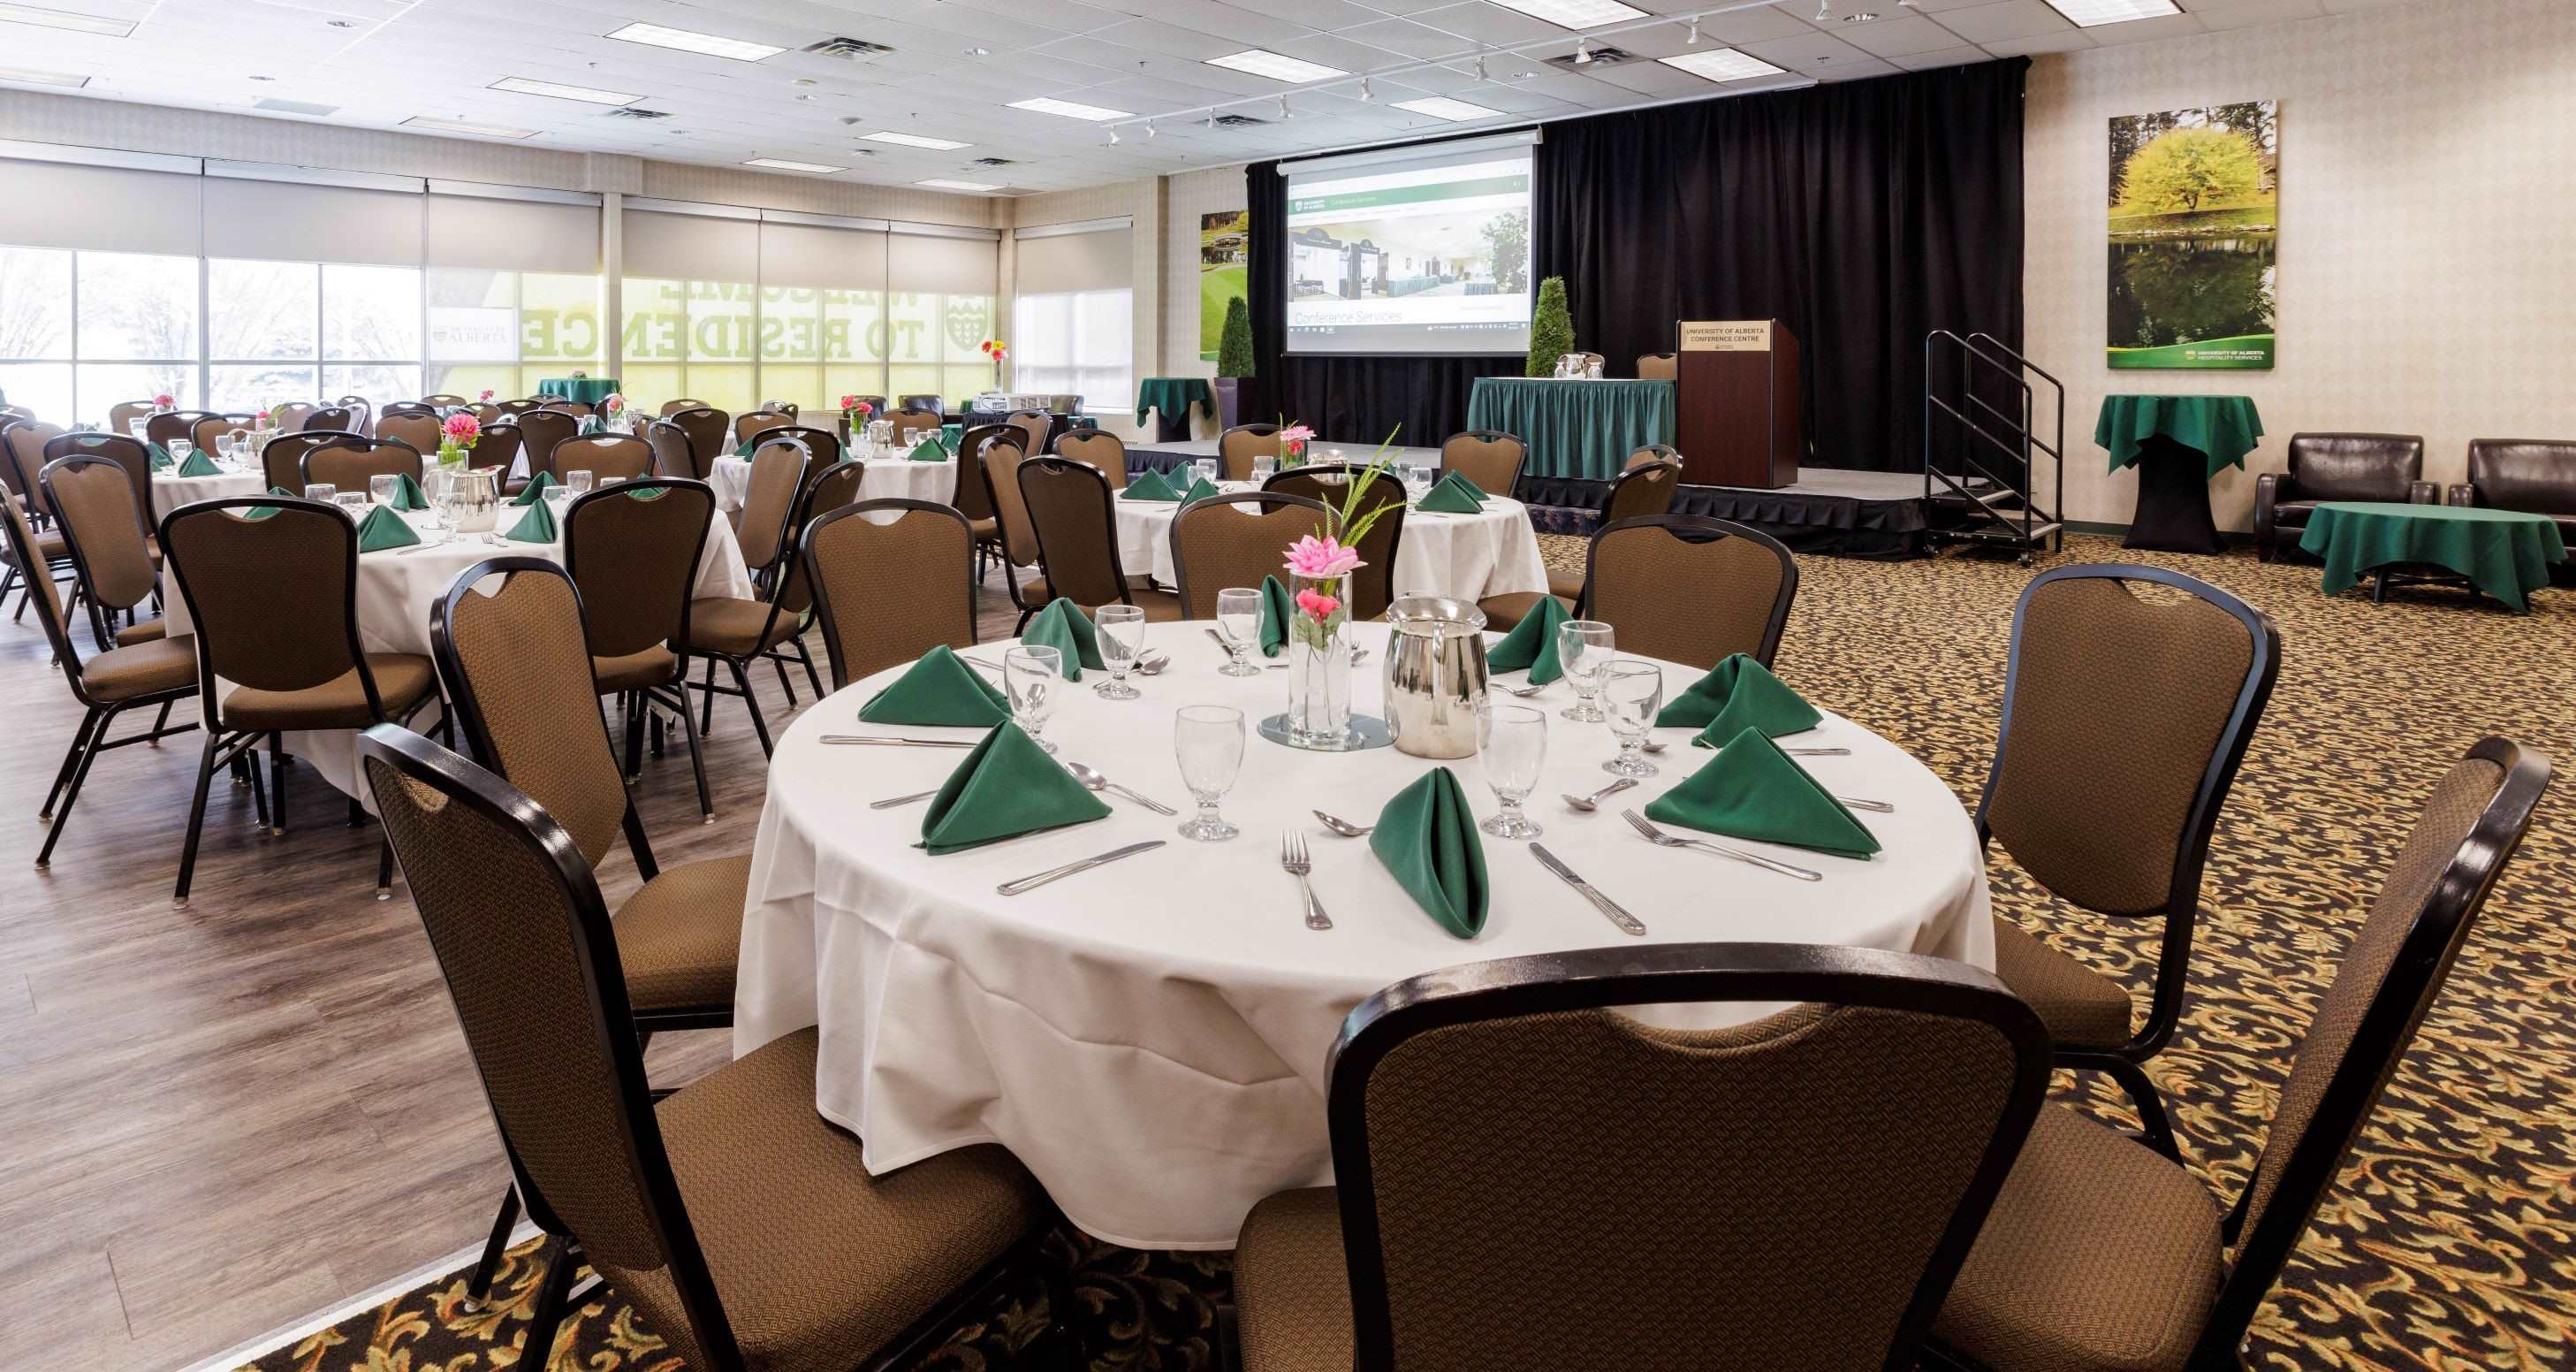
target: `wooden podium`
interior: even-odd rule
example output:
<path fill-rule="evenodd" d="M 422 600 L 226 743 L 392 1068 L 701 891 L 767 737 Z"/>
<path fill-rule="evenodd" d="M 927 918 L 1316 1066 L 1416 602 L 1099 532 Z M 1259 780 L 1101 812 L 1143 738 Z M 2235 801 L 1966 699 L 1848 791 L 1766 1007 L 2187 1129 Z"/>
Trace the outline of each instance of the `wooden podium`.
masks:
<path fill-rule="evenodd" d="M 1686 483 L 1762 489 L 1778 489 L 1796 483 L 1803 446 L 1798 342 L 1779 321 L 1683 321 L 1677 323 L 1676 429 Z"/>

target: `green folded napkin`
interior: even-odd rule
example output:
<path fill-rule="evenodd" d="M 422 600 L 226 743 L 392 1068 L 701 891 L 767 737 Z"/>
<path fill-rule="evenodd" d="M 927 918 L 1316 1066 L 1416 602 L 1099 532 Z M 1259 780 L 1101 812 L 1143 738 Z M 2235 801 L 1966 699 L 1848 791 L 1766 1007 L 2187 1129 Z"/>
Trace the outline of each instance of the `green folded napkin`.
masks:
<path fill-rule="evenodd" d="M 1790 845 L 1847 857 L 1865 858 L 1881 848 L 1870 831 L 1757 728 L 1746 727 L 1688 779 L 1645 807 L 1648 818 L 1682 827 L 1741 838 Z"/>
<path fill-rule="evenodd" d="M 1476 514 L 1482 511 L 1482 495 L 1473 484 L 1455 472 L 1445 476 L 1424 495 L 1416 507 L 1419 511 L 1460 514 Z"/>
<path fill-rule="evenodd" d="M 894 682 L 879 691 L 862 706 L 857 716 L 862 722 L 897 725 L 988 727 L 1007 722 L 1010 716 L 1006 694 L 992 686 L 945 645 L 937 645 Z"/>
<path fill-rule="evenodd" d="M 375 552 L 417 545 L 422 541 L 409 523 L 393 510 L 385 507 L 375 507 L 358 525 L 358 546 L 361 553 Z"/>
<path fill-rule="evenodd" d="M 166 471 L 175 465 L 169 453 L 158 445 L 149 445 L 149 470 L 155 473 Z"/>
<path fill-rule="evenodd" d="M 1217 496 L 1221 493 L 1219 489 L 1203 477 L 1193 481 L 1187 489 L 1180 491 L 1176 498 L 1185 503 Z"/>
<path fill-rule="evenodd" d="M 1473 498 L 1480 501 L 1490 498 L 1490 494 L 1461 471 L 1452 471 L 1445 473 L 1440 484 L 1452 485 L 1454 489 L 1461 490 Z"/>
<path fill-rule="evenodd" d="M 558 483 L 550 473 L 539 471 L 529 480 L 520 494 L 507 502 L 515 506 L 524 507 L 542 504 L 544 490 Z"/>
<path fill-rule="evenodd" d="M 1718 748 L 1749 726 L 1772 738 L 1813 729 L 1822 722 L 1822 714 L 1756 660 L 1740 653 L 1729 657 L 1662 708 L 1655 727 L 1691 727 L 1705 730 L 1695 742 L 1702 747 Z"/>
<path fill-rule="evenodd" d="M 551 506 L 541 500 L 528 508 L 526 513 L 504 536 L 507 540 L 534 543 L 553 543 L 561 536 Z"/>
<path fill-rule="evenodd" d="M 1107 818 L 1111 811 L 1015 725 L 1006 721 L 993 729 L 944 782 L 923 818 L 921 847 L 935 856 L 1030 833 Z"/>
<path fill-rule="evenodd" d="M 1102 669 L 1104 664 L 1098 650 L 1095 625 L 1072 601 L 1058 597 L 1032 619 L 1021 635 L 1023 646 L 1047 646 L 1057 648 L 1061 652 L 1063 676 L 1070 681 L 1079 681 L 1084 668 Z"/>
<path fill-rule="evenodd" d="M 939 438 L 925 438 L 908 453 L 909 460 L 924 462 L 943 462 L 949 460 L 951 455 Z"/>
<path fill-rule="evenodd" d="M 278 507 L 268 506 L 253 506 L 243 510 L 240 517 L 246 520 L 262 520 L 273 516 L 279 512 Z M 279 486 L 272 486 L 266 494 L 273 496 L 288 498 L 296 498 L 296 493 Z"/>
<path fill-rule="evenodd" d="M 1480 834 L 1461 785 L 1449 767 L 1437 767 L 1396 794 L 1381 811 L 1369 841 L 1373 853 L 1434 920 L 1458 938 L 1473 938 L 1480 932 L 1486 919 L 1489 891 Z"/>
<path fill-rule="evenodd" d="M 400 474 L 398 478 L 398 485 L 390 504 L 391 508 L 401 511 L 415 512 L 430 509 L 430 504 L 417 479 L 409 474 Z"/>
<path fill-rule="evenodd" d="M 1161 502 L 1176 501 L 1181 497 L 1161 471 L 1149 469 L 1129 482 L 1126 491 L 1126 499 Z"/>
<path fill-rule="evenodd" d="M 1549 594 L 1487 653 L 1488 668 L 1498 672 L 1528 668 L 1528 682 L 1533 685 L 1544 685 L 1563 675 L 1558 650 L 1559 638 L 1558 627 L 1572 617 L 1561 600 Z"/>
<path fill-rule="evenodd" d="M 192 450 L 189 457 L 178 466 L 176 474 L 182 477 L 200 477 L 217 476 L 223 474 L 221 467 L 203 451 Z"/>
<path fill-rule="evenodd" d="M 1259 651 L 1264 657 L 1278 657 L 1287 645 L 1293 606 L 1286 588 L 1275 575 L 1265 575 L 1259 588 L 1261 604 L 1256 640 Z"/>
<path fill-rule="evenodd" d="M 759 441 L 757 437 L 740 442 L 733 452 L 734 457 L 748 460 L 753 454 Z"/>

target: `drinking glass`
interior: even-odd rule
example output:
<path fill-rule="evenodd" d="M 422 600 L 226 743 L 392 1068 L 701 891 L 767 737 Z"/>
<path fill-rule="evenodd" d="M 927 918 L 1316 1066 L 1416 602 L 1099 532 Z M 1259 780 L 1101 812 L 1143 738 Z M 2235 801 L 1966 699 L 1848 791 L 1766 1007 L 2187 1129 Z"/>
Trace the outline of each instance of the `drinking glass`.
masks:
<path fill-rule="evenodd" d="M 548 487 L 542 498 L 560 529 L 568 511 L 568 506 L 575 497 L 574 493 L 567 487 Z"/>
<path fill-rule="evenodd" d="M 313 483 L 304 486 L 302 494 L 305 499 L 329 503 L 334 501 L 337 493 L 335 485 L 327 483 Z"/>
<path fill-rule="evenodd" d="M 594 472 L 585 469 L 566 472 L 563 487 L 573 495 L 583 494 L 593 489 L 596 480 Z"/>
<path fill-rule="evenodd" d="M 1219 590 L 1217 601 L 1217 620 L 1220 633 L 1226 640 L 1231 656 L 1229 662 L 1220 670 L 1221 674 L 1236 677 L 1259 676 L 1261 669 L 1248 662 L 1249 652 L 1257 641 L 1262 596 L 1257 589 L 1228 588 Z"/>
<path fill-rule="evenodd" d="M 343 514 L 355 522 L 363 520 L 368 512 L 369 498 L 365 492 L 353 491 L 335 493 L 332 498 Z"/>
<path fill-rule="evenodd" d="M 449 528 L 448 509 L 454 478 L 453 469 L 443 466 L 429 468 L 422 478 L 424 494 L 430 504 L 430 525 L 435 529 Z"/>
<path fill-rule="evenodd" d="M 1099 652 L 1110 679 L 1093 685 L 1094 693 L 1105 699 L 1130 700 L 1139 698 L 1142 692 L 1126 683 L 1128 674 L 1142 654 L 1146 631 L 1145 611 L 1140 607 L 1122 604 L 1101 606 L 1093 615 Z"/>
<path fill-rule="evenodd" d="M 1217 480 L 1219 468 L 1216 458 L 1198 458 L 1193 461 L 1192 466 L 1196 479 L 1206 481 L 1213 485 Z"/>
<path fill-rule="evenodd" d="M 224 465 L 230 466 L 234 458 L 236 450 L 236 438 L 230 431 L 218 433 L 216 440 L 216 453 L 218 461 Z"/>
<path fill-rule="evenodd" d="M 1602 722 L 1605 717 L 1594 702 L 1602 668 L 1609 661 L 1614 645 L 1614 631 L 1611 625 L 1599 621 L 1566 620 L 1558 628 L 1558 656 L 1561 669 L 1578 696 L 1577 704 L 1561 712 L 1563 718 L 1577 722 Z"/>
<path fill-rule="evenodd" d="M 1244 714 L 1239 708 L 1211 705 L 1193 705 L 1180 708 L 1175 714 L 1175 749 L 1182 778 L 1198 804 L 1198 814 L 1178 827 L 1182 837 L 1200 841 L 1222 841 L 1238 836 L 1240 830 L 1219 815 L 1217 806 L 1237 780 L 1245 746 Z"/>
<path fill-rule="evenodd" d="M 1266 484 L 1269 478 L 1277 472 L 1279 459 L 1274 455 L 1255 455 L 1252 462 L 1252 477 L 1256 484 Z"/>
<path fill-rule="evenodd" d="M 174 437 L 164 446 L 175 463 L 184 463 L 193 451 L 193 444 L 187 439 Z"/>
<path fill-rule="evenodd" d="M 1004 654 L 1005 682 L 1014 722 L 1049 754 L 1054 754 L 1058 747 L 1042 737 L 1044 727 L 1053 712 L 1056 692 L 1063 680 L 1061 650 L 1047 646 L 1023 646 L 1010 649 Z"/>
<path fill-rule="evenodd" d="M 1658 665 L 1633 659 L 1612 661 L 1603 668 L 1599 681 L 1601 702 L 1621 751 L 1616 758 L 1603 763 L 1604 770 L 1621 777 L 1644 778 L 1658 775 L 1658 768 L 1644 758 L 1640 750 L 1662 706 L 1664 677 Z"/>
<path fill-rule="evenodd" d="M 1520 807 L 1537 785 L 1546 754 L 1546 717 L 1542 710 L 1525 706 L 1489 705 L 1477 715 L 1478 754 L 1486 781 L 1500 804 L 1500 811 L 1480 824 L 1481 831 L 1500 838 L 1524 839 L 1540 837 L 1543 831 Z"/>
<path fill-rule="evenodd" d="M 397 475 L 380 473 L 369 476 L 369 497 L 375 504 L 388 505 L 393 504 L 400 490 L 400 479 Z"/>
<path fill-rule="evenodd" d="M 127 424 L 128 435 L 138 440 L 146 440 L 146 429 L 147 421 L 143 419 L 130 419 Z"/>

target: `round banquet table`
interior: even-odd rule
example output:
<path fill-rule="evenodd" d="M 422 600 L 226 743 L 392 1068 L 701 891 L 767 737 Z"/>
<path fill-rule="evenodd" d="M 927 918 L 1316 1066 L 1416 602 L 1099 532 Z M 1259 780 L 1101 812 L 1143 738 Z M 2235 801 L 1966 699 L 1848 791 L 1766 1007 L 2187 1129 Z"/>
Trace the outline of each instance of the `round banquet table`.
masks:
<path fill-rule="evenodd" d="M 1493 595 L 1547 592 L 1547 572 L 1526 505 L 1506 497 L 1489 497 L 1477 515 L 1430 513 L 1411 508 L 1405 515 L 1393 582 L 1396 593 L 1434 595 L 1473 602 Z M 1149 574 L 1157 585 L 1174 586 L 1177 580 L 1170 533 L 1180 502 L 1128 499 L 1122 492 L 1115 503 L 1122 568 L 1130 577 Z M 1226 482 L 1227 492 L 1251 490 L 1250 486 Z"/>
<path fill-rule="evenodd" d="M 929 462 L 898 457 L 866 459 L 858 499 L 907 498 L 946 504 L 953 499 L 957 477 L 957 461 Z M 714 464 L 709 479 L 721 511 L 730 512 L 741 509 L 747 499 L 752 463 L 747 459 L 721 455 Z"/>
<path fill-rule="evenodd" d="M 1230 1249 L 1249 1207 L 1272 1192 L 1331 1181 L 1324 1099 L 1326 1055 L 1349 1011 L 1389 983 L 1460 963 L 1629 942 L 1593 907 L 1539 865 L 1523 842 L 1483 837 L 1492 894 L 1487 924 L 1475 940 L 1455 939 L 1417 907 L 1362 841 L 1332 836 L 1307 813 L 1315 807 L 1361 822 L 1434 764 L 1387 748 L 1339 756 L 1298 751 L 1249 735 L 1239 781 L 1221 807 L 1243 836 L 1213 845 L 1178 838 L 1177 821 L 1110 796 L 1110 818 L 933 858 L 917 847 L 923 807 L 871 810 L 868 801 L 936 787 L 965 754 L 954 749 L 823 746 L 823 733 L 868 732 L 973 739 L 977 730 L 859 725 L 856 711 L 899 667 L 855 683 L 805 711 L 779 740 L 754 853 L 738 969 L 735 1053 L 819 1023 L 818 1112 L 863 1139 L 865 1165 L 880 1174 L 950 1149 L 997 1140 L 1028 1166 L 1074 1223 L 1107 1241 L 1145 1249 Z M 1852 755 L 1803 760 L 1833 790 L 1890 801 L 1895 813 L 1861 815 L 1884 847 L 1869 861 L 1743 843 L 1826 875 L 1811 885 L 1703 853 L 1650 846 L 1616 812 L 1660 795 L 1713 755 L 1687 747 L 1687 730 L 1660 730 L 1662 775 L 1582 816 L 1557 799 L 1611 782 L 1598 765 L 1615 751 L 1606 726 L 1563 721 L 1571 690 L 1559 684 L 1532 701 L 1549 715 L 1549 757 L 1530 807 L 1549 849 L 1647 924 L 1651 941 L 1793 941 L 1914 951 L 1992 967 L 1993 935 L 1982 856 L 1969 819 L 1948 787 L 1897 746 L 1837 716 L 1786 744 L 1850 747 Z M 1187 814 L 1172 746 L 1172 710 L 1195 702 L 1239 705 L 1250 726 L 1285 707 L 1283 674 L 1225 678 L 1196 623 L 1150 630 L 1173 663 L 1131 703 L 1099 700 L 1085 682 L 1068 688 L 1044 735 L 1076 759 Z M 1282 831 L 1307 833 L 1316 891 L 1335 928 L 1306 929 L 1294 881 L 1278 866 Z M 1011 898 L 996 884 L 1155 837 L 1169 845 Z M 1371 656 L 1355 675 L 1355 709 L 1378 713 L 1386 627 L 1353 627 Z M 1661 1006 L 1646 1017 L 1681 1026 L 1742 1022 L 1777 1006 Z M 1496 808 L 1475 759 L 1452 762 L 1480 818 Z M 1666 663 L 1668 693 L 1697 680 L 1698 670 Z M 1007 644 L 986 643 L 971 655 L 997 660 Z"/>
<path fill-rule="evenodd" d="M 236 463 L 217 476 L 183 477 L 171 472 L 154 473 L 150 482 L 154 524 L 180 506 L 207 500 L 264 494 L 269 489 L 257 464 Z M 422 454 L 422 475 L 436 469 L 437 463 L 434 452 Z"/>

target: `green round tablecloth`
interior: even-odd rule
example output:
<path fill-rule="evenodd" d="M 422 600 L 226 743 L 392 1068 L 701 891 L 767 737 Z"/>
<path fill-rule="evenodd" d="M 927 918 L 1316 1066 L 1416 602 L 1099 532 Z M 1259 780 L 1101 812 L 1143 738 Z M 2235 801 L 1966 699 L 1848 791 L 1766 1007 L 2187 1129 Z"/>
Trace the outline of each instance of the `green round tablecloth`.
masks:
<path fill-rule="evenodd" d="M 1619 476 L 1630 453 L 1643 446 L 1673 444 L 1676 431 L 1676 387 L 1674 381 L 1629 379 L 1570 380 L 1512 377 L 1479 377 L 1472 383 L 1467 428 L 1500 430 L 1520 437 L 1529 449 L 1524 475 L 1607 481 Z M 1439 436 L 1431 436 L 1415 441 L 1436 442 Z"/>
<path fill-rule="evenodd" d="M 2228 466 L 2243 467 L 2245 455 L 2256 447 L 2265 432 L 2252 399 L 2246 396 L 2117 394 L 2105 397 L 2098 416 L 2095 442 L 2109 451 L 2109 469 L 2114 471 L 2139 461 L 2141 443 L 2160 435 L 2206 455 L 2209 478 Z"/>
<path fill-rule="evenodd" d="M 1185 425 L 1192 405 L 1204 408 L 1213 421 L 1217 416 L 1217 408 L 1209 383 L 1203 378 L 1150 377 L 1139 382 L 1134 417 L 1136 425 L 1145 425 L 1149 409 Z"/>
<path fill-rule="evenodd" d="M 579 403 L 594 405 L 620 389 L 618 379 L 585 377 L 581 378 L 547 378 L 540 381 L 539 394 L 546 397 L 568 399 Z"/>
<path fill-rule="evenodd" d="M 2369 502 L 2325 502 L 2314 508 L 2300 546 L 2325 560 L 2323 590 L 2330 595 L 2347 590 L 2373 569 L 2403 564 L 2434 564 L 2464 576 L 2477 589 L 2518 610 L 2526 609 L 2528 592 L 2550 584 L 2549 564 L 2565 560 L 2566 550 L 2554 520 L 2542 515 L 2484 508 Z"/>

